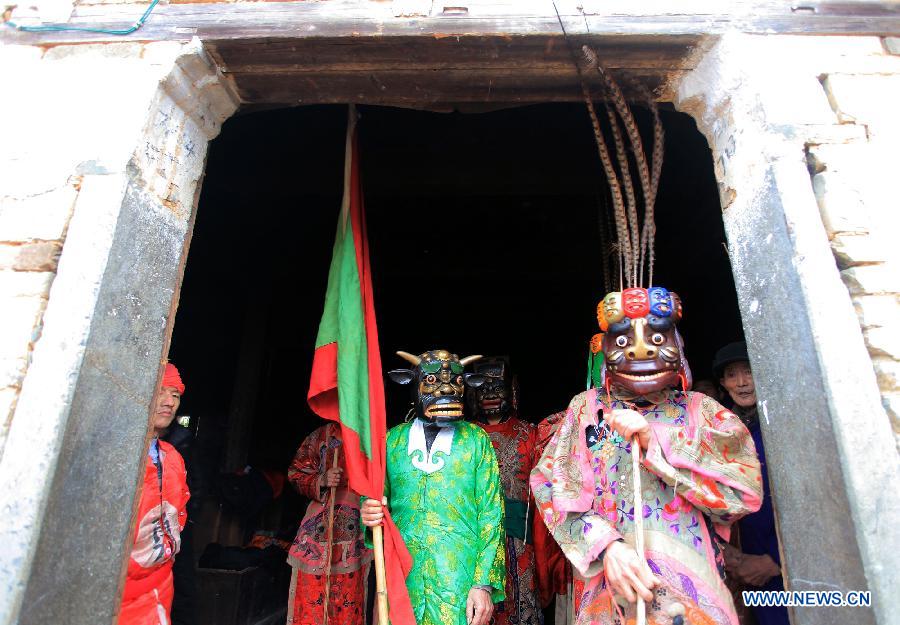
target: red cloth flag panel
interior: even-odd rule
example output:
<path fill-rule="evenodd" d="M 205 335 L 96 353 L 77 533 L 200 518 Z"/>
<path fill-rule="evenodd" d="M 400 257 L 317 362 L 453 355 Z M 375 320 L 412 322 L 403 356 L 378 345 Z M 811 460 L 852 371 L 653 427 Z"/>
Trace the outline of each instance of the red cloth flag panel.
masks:
<path fill-rule="evenodd" d="M 355 107 L 350 105 L 345 156 L 344 191 L 329 273 L 325 304 L 317 338 L 307 402 L 316 414 L 341 425 L 350 488 L 363 496 L 379 500 L 383 497 L 386 463 L 386 414 L 383 382 L 373 296 L 370 263 L 360 179 Z M 386 511 L 384 530 L 384 543 L 390 618 L 392 625 L 416 625 L 405 582 L 412 565 L 412 559 L 394 522 Z"/>

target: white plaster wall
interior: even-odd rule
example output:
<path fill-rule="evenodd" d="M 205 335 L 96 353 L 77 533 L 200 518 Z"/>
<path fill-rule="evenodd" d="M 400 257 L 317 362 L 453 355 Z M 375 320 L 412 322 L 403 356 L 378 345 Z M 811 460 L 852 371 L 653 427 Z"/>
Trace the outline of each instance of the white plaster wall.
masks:
<path fill-rule="evenodd" d="M 209 140 L 218 133 L 221 123 L 236 109 L 236 100 L 202 50 L 198 40 L 186 45 L 171 43 L 127 43 L 51 47 L 0 46 L 0 71 L 16 91 L 6 90 L 0 98 L 0 116 L 6 121 L 0 148 L 0 307 L 4 310 L 0 336 L 0 513 L 16 522 L 0 526 L 0 623 L 15 622 L 53 476 L 74 388 L 93 318 L 99 286 L 107 269 L 108 257 L 127 183 L 140 179 L 181 231 L 188 231 Z"/>
<path fill-rule="evenodd" d="M 115 203 L 125 186 L 122 181 L 116 189 L 107 182 L 123 174 L 147 119 L 149 101 L 174 62 L 180 46 L 169 44 L 121 44 L 105 46 L 62 46 L 48 50 L 30 46 L 0 46 L 0 69 L 16 90 L 7 89 L 0 99 L 0 116 L 8 121 L 0 147 L 0 280 L 6 313 L 0 336 L 0 459 L 3 451 L 22 384 L 43 329 L 43 314 L 56 271 L 56 260 L 38 267 L 22 259 L 23 253 L 37 244 L 51 242 L 62 248 L 81 189 L 109 188 L 104 198 L 92 191 L 89 201 L 80 201 L 85 220 L 100 219 L 104 201 Z M 90 307 L 89 285 L 84 284 L 80 290 L 82 303 Z M 153 61 L 141 58 L 149 50 Z M 67 319 L 73 321 L 74 309 Z"/>
<path fill-rule="evenodd" d="M 900 513 L 893 496 L 876 484 L 897 484 L 900 468 L 893 432 L 900 431 L 896 418 L 897 362 L 900 357 L 897 294 L 900 290 L 896 244 L 897 174 L 889 154 L 898 141 L 896 106 L 900 74 L 900 58 L 890 53 L 878 37 L 816 37 L 725 35 L 708 50 L 698 51 L 699 67 L 677 87 L 676 106 L 694 116 L 712 148 L 736 277 L 747 273 L 741 265 L 765 233 L 741 231 L 742 217 L 759 211 L 774 178 L 794 253 L 791 270 L 798 275 L 827 397 L 842 475 L 858 544 L 879 624 L 897 622 L 893 594 L 897 586 L 897 534 L 887 528 L 896 526 Z M 755 299 L 742 309 L 745 324 L 765 329 L 767 310 Z M 738 291 L 765 289 L 765 280 L 777 280 L 782 268 L 774 266 L 760 284 L 736 284 Z M 818 587 L 815 579 L 792 578 L 790 569 L 785 580 L 790 588 L 802 590 Z M 790 344 L 781 345 L 789 359 Z M 804 475 L 805 467 L 793 467 Z"/>

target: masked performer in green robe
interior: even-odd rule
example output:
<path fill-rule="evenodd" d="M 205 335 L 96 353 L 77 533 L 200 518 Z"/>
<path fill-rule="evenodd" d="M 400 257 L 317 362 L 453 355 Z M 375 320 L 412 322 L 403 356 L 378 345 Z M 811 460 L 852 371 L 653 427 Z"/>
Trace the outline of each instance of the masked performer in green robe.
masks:
<path fill-rule="evenodd" d="M 406 581 L 418 625 L 488 625 L 493 611 L 493 603 L 503 601 L 506 575 L 503 494 L 496 457 L 489 438 L 481 428 L 463 420 L 465 384 L 475 387 L 484 381 L 480 376 L 464 373 L 464 365 L 479 357 L 460 358 L 444 350 L 433 350 L 418 356 L 397 352 L 415 367 L 390 371 L 389 375 L 396 382 L 412 385 L 415 416 L 413 420 L 391 429 L 386 437 L 387 473 L 385 487 L 385 500 L 413 558 L 413 567 Z M 382 523 L 382 503 L 367 498 L 361 509 L 363 523 L 370 527 Z"/>

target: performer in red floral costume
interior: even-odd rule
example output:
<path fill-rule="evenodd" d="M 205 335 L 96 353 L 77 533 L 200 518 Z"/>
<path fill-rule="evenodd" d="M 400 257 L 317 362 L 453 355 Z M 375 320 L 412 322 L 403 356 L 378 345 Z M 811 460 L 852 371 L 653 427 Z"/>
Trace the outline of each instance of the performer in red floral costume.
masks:
<path fill-rule="evenodd" d="M 535 452 L 536 430 L 533 424 L 518 419 L 514 414 L 516 410 L 511 374 L 507 360 L 500 358 L 489 358 L 476 362 L 473 370 L 484 377 L 484 384 L 472 390 L 474 421 L 486 431 L 496 452 L 505 500 L 506 557 L 507 563 L 506 600 L 495 607 L 493 622 L 497 625 L 517 624 L 526 625 L 538 625 L 541 617 L 538 583 L 535 567 L 534 534 L 534 511 L 528 485 L 529 474 L 538 458 Z"/>
<path fill-rule="evenodd" d="M 556 624 L 563 625 L 572 621 L 567 618 L 572 607 L 560 605 L 559 600 L 563 600 L 568 604 L 572 600 L 571 593 L 577 600 L 583 590 L 583 580 L 573 580 L 572 567 L 549 532 L 539 513 L 535 518 L 535 533 L 534 537 L 536 570 L 542 608 L 548 608 L 552 602 L 556 601 Z M 560 411 L 543 419 L 536 425 L 536 442 L 535 451 L 536 457 L 540 458 L 566 415 L 566 411 Z M 572 588 L 573 581 L 577 586 Z"/>
<path fill-rule="evenodd" d="M 365 622 L 366 584 L 372 553 L 365 545 L 360 520 L 359 495 L 349 489 L 345 475 L 345 465 L 340 428 L 330 424 L 318 428 L 304 440 L 288 470 L 288 479 L 301 494 L 311 500 L 288 556 L 288 562 L 293 569 L 288 609 L 288 625 L 319 625 L 324 622 L 325 607 L 326 567 L 329 567 L 328 625 L 360 625 Z M 332 486 L 335 494 L 330 554 L 328 548 L 328 523 L 329 493 Z M 337 467 L 333 465 L 337 451 Z"/>

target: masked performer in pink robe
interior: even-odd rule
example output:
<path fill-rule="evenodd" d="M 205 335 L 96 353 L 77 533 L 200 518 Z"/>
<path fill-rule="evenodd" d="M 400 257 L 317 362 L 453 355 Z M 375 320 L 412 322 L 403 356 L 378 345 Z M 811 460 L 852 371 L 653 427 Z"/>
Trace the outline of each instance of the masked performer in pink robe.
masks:
<path fill-rule="evenodd" d="M 751 436 L 738 417 L 707 396 L 689 391 L 689 374 L 676 324 L 683 314 L 678 296 L 658 286 L 609 293 L 598 308 L 605 362 L 604 384 L 573 397 L 562 422 L 532 473 L 531 483 L 540 512 L 563 552 L 586 582 L 575 623 L 586 624 L 634 623 L 637 595 L 647 601 L 647 622 L 654 625 L 738 625 L 730 594 L 723 581 L 722 545 L 732 523 L 761 506 L 760 467 Z M 633 509 L 631 444 L 635 436 L 643 450 L 640 469 L 643 509 Z M 643 517 L 645 556 L 635 553 L 634 516 Z"/>
<path fill-rule="evenodd" d="M 598 53 L 585 44 L 582 74 L 598 78 L 606 97 L 604 132 L 588 82 L 581 84 L 610 198 L 616 239 L 605 246 L 601 227 L 601 255 L 607 291 L 616 277 L 620 289 L 609 293 L 597 308 L 603 361 L 599 384 L 573 398 L 563 419 L 531 475 L 531 484 L 541 515 L 578 575 L 586 582 L 577 613 L 576 624 L 633 624 L 639 615 L 638 596 L 646 602 L 646 622 L 652 625 L 738 625 L 731 596 L 723 581 L 722 539 L 727 539 L 732 522 L 760 508 L 762 491 L 760 466 L 750 434 L 739 418 L 706 395 L 690 392 L 690 375 L 677 325 L 683 315 L 679 296 L 654 284 L 655 201 L 661 180 L 665 129 L 653 94 L 644 91 L 645 102 L 651 113 L 652 147 L 646 152 L 638 125 L 612 73 L 600 66 Z M 643 554 L 636 551 L 635 518 L 642 521 Z M 638 478 L 641 505 L 635 507 L 634 478 Z"/>

